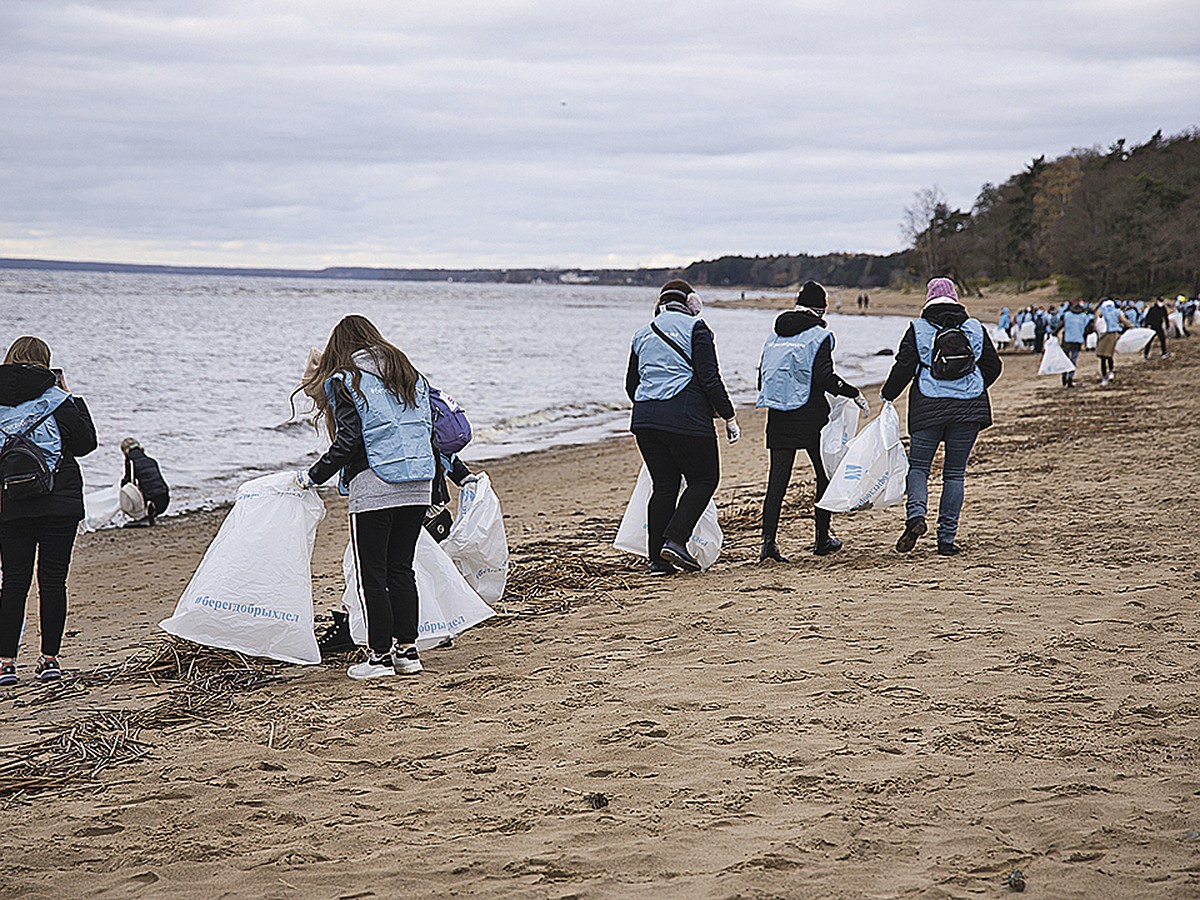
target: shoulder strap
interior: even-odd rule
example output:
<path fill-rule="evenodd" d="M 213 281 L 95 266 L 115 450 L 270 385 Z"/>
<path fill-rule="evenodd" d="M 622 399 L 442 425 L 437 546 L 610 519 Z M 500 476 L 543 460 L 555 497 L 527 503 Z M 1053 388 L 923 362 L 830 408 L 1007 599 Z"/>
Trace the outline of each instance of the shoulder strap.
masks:
<path fill-rule="evenodd" d="M 691 358 L 678 343 L 661 330 L 654 322 L 650 322 L 650 327 L 654 332 L 657 335 L 675 351 L 689 366 L 695 368 Z"/>

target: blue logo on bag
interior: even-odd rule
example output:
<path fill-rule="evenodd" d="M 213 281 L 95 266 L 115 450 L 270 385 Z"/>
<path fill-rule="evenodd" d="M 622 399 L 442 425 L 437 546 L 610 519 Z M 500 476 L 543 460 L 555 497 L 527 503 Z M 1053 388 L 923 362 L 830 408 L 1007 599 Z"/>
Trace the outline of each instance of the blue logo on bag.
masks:
<path fill-rule="evenodd" d="M 848 481 L 856 481 L 861 480 L 865 471 L 863 467 L 851 464 L 846 464 L 844 472 L 844 478 Z"/>

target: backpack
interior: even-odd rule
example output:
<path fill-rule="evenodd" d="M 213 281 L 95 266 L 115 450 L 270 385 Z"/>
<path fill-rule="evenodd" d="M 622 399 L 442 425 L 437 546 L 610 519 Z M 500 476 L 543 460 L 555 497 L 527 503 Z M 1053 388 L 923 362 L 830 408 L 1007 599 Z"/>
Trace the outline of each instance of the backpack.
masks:
<path fill-rule="evenodd" d="M 11 435 L 5 435 L 3 443 L 0 447 L 0 504 L 12 500 L 23 500 L 46 495 L 53 491 L 54 473 L 49 467 L 45 452 L 28 436 L 52 414 L 53 410 L 21 431 Z"/>
<path fill-rule="evenodd" d="M 936 380 L 955 380 L 969 375 L 976 370 L 976 359 L 968 335 L 958 326 L 950 326 L 938 331 L 934 339 L 931 356 L 930 375 Z"/>
<path fill-rule="evenodd" d="M 472 440 L 472 429 L 464 410 L 448 395 L 430 386 L 429 397 L 433 430 L 436 437 L 438 450 L 446 455 L 460 452 Z"/>

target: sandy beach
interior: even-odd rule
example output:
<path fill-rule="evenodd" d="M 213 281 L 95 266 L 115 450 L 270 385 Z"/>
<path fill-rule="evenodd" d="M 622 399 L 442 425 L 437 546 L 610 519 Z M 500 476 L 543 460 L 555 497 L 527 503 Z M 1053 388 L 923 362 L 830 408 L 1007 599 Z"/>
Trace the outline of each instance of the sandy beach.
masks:
<path fill-rule="evenodd" d="M 0 887 L 7 896 L 345 898 L 416 896 L 627 897 L 988 897 L 1008 894 L 1007 874 L 1022 870 L 1030 897 L 1187 897 L 1200 896 L 1200 568 L 1194 556 L 1200 516 L 1191 469 L 1200 434 L 1200 340 L 1173 342 L 1168 361 L 1119 356 L 1116 384 L 1101 390 L 1093 354 L 1084 354 L 1075 392 L 1037 375 L 1033 354 L 1004 354 L 1005 373 L 992 392 L 996 425 L 982 434 L 969 467 L 959 557 L 939 558 L 929 537 L 908 557 L 893 552 L 904 508 L 833 517 L 845 550 L 825 559 L 810 554 L 812 480 L 798 464 L 779 537 L 789 564 L 758 564 L 758 524 L 767 466 L 760 414 L 742 411 L 743 441 L 723 448 L 718 500 L 726 541 L 720 561 L 706 574 L 652 580 L 641 562 L 610 547 L 640 464 L 631 436 L 485 464 L 502 499 L 514 561 L 512 588 L 493 621 L 426 655 L 422 676 L 352 683 L 341 658 L 315 667 L 265 666 L 266 684 L 207 697 L 177 680 L 117 668 L 163 646 L 160 630 L 223 518 L 223 511 L 186 515 L 151 529 L 97 532 L 80 538 L 72 570 L 64 685 L 0 689 L 0 746 L 45 741 L 38 760 L 90 753 L 98 774 L 1 797 L 7 831 L 0 850 Z M 329 513 L 319 532 L 313 565 L 316 611 L 338 606 L 347 529 L 344 502 L 324 491 Z M 916 312 L 919 297 L 906 304 L 872 291 L 871 312 Z M 0 777 L 18 771 L 21 753 L 0 753 Z M 991 305 L 967 304 L 991 322 Z M 119 759 L 118 744 L 142 755 Z"/>

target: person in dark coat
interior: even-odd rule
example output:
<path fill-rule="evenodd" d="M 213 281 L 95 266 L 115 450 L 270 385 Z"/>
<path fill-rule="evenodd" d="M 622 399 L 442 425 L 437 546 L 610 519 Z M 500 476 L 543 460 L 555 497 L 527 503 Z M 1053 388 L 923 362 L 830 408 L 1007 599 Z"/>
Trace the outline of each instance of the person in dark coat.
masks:
<path fill-rule="evenodd" d="M 983 326 L 960 305 L 954 284 L 949 278 L 934 278 L 928 283 L 926 304 L 920 318 L 914 321 L 901 340 L 891 372 L 880 394 L 885 401 L 894 401 L 909 384 L 908 425 L 910 436 L 909 466 L 906 483 L 907 503 L 905 529 L 895 546 L 898 552 L 910 552 L 926 529 L 929 472 L 938 444 L 945 444 L 937 536 L 939 555 L 956 555 L 962 550 L 955 542 L 963 498 L 965 468 L 979 431 L 993 424 L 988 390 L 1000 375 L 1002 364 Z M 967 374 L 947 379 L 936 356 L 939 345 L 951 346 L 949 339 L 966 337 L 974 363 Z M 952 328 L 960 334 L 948 334 Z"/>
<path fill-rule="evenodd" d="M 1166 338 L 1166 328 L 1169 316 L 1163 297 L 1158 297 L 1153 305 L 1149 307 L 1145 314 L 1143 324 L 1146 327 L 1153 329 L 1160 344 L 1161 358 L 1168 358 L 1170 354 L 1167 349 Z M 1150 351 L 1154 338 L 1147 342 L 1144 351 L 1144 358 L 1148 359 Z"/>
<path fill-rule="evenodd" d="M 35 669 L 35 678 L 45 681 L 62 677 L 58 656 L 65 627 L 67 608 L 66 580 L 79 521 L 84 517 L 83 480 L 76 458 L 92 452 L 97 446 L 96 432 L 86 403 L 80 397 L 65 395 L 66 387 L 61 371 L 50 371 L 50 348 L 39 337 L 19 337 L 9 349 L 0 370 L 0 416 L 20 418 L 20 406 L 30 409 L 42 400 L 55 405 L 51 416 L 31 433 L 36 445 L 57 461 L 53 470 L 53 483 L 49 492 L 22 498 L 5 496 L 0 504 L 0 686 L 17 683 L 16 657 L 24 619 L 26 602 L 36 566 L 40 599 L 41 655 Z M 20 431 L 25 425 L 19 421 L 15 428 L 4 428 L 6 434 Z"/>
<path fill-rule="evenodd" d="M 153 525 L 156 517 L 166 510 L 170 500 L 169 489 L 156 460 L 147 455 L 143 447 L 135 438 L 127 437 L 122 441 L 120 446 L 125 458 L 124 474 L 121 483 L 122 487 L 132 483 L 140 492 L 145 504 L 145 515 L 131 521 L 129 525 Z"/>
<path fill-rule="evenodd" d="M 741 436 L 734 409 L 721 377 L 712 333 L 700 316 L 701 302 L 689 282 L 677 279 L 668 281 L 659 292 L 653 321 L 634 335 L 626 378 L 626 391 L 633 404 L 630 427 L 654 484 L 648 506 L 649 559 L 652 574 L 673 574 L 678 566 L 690 572 L 702 568 L 685 546 L 719 482 L 719 460 L 713 415 L 724 419 L 730 444 Z M 686 487 L 680 496 L 681 480 L 686 480 Z"/>
<path fill-rule="evenodd" d="M 759 407 L 767 407 L 766 442 L 771 457 L 762 517 L 762 540 L 760 560 L 788 561 L 777 548 L 777 532 L 783 500 L 787 490 L 797 451 L 805 450 L 812 464 L 816 480 L 815 500 L 820 500 L 830 481 L 820 453 L 820 434 L 829 420 L 830 408 L 826 394 L 852 398 L 869 414 L 869 405 L 859 390 L 841 379 L 834 371 L 833 357 L 834 335 L 825 327 L 826 291 L 820 284 L 810 280 L 802 285 L 796 299 L 796 308 L 777 317 L 772 334 L 765 343 L 759 369 Z M 813 553 L 825 556 L 842 548 L 841 541 L 830 535 L 830 511 L 814 508 L 815 534 Z"/>

